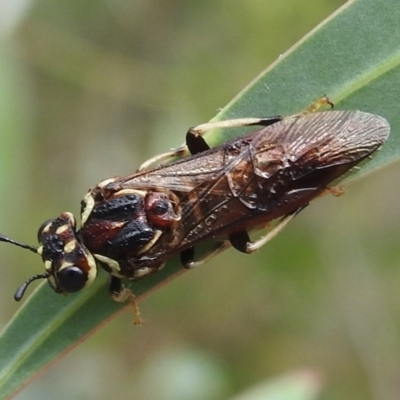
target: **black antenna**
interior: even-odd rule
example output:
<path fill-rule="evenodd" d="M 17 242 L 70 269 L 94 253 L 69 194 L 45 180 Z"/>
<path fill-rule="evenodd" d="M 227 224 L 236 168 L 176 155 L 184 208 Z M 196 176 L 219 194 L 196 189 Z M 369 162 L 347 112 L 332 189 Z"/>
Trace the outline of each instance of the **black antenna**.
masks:
<path fill-rule="evenodd" d="M 22 248 L 27 249 L 35 253 L 37 253 L 38 247 L 25 244 L 11 239 L 1 234 L 0 235 L 0 241 L 13 244 Z"/>
<path fill-rule="evenodd" d="M 46 273 L 35 275 L 30 278 L 21 285 L 17 290 L 14 296 L 15 301 L 20 301 L 24 295 L 25 292 L 29 284 L 36 280 L 41 279 L 47 279 L 50 275 L 47 271 Z M 1 234 L 0 235 L 0 241 L 3 242 L 10 243 L 17 246 L 27 249 L 37 254 L 38 252 L 38 247 L 29 245 L 19 242 L 16 241 L 5 236 Z"/>
<path fill-rule="evenodd" d="M 35 275 L 30 278 L 21 285 L 17 290 L 14 296 L 14 298 L 16 301 L 20 301 L 24 295 L 25 292 L 30 283 L 31 283 L 36 280 L 41 279 L 46 279 L 48 278 L 50 274 L 47 272 L 46 273 L 40 274 Z"/>

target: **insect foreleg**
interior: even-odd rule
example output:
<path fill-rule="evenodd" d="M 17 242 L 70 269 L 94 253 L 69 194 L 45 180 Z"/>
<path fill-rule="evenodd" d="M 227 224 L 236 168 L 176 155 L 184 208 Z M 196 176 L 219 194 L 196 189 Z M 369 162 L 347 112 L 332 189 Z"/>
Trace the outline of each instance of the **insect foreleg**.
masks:
<path fill-rule="evenodd" d="M 140 310 L 136 302 L 135 296 L 130 289 L 123 287 L 121 278 L 111 275 L 110 274 L 109 285 L 109 291 L 115 301 L 122 303 L 129 300 L 130 304 L 132 307 L 134 315 L 134 325 L 143 325 L 140 315 Z"/>

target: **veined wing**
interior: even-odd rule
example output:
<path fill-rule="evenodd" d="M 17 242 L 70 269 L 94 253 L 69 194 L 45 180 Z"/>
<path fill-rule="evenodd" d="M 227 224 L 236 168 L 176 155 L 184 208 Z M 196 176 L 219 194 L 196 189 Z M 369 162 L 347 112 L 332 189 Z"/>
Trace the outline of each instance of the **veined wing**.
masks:
<path fill-rule="evenodd" d="M 224 227 L 243 223 L 244 219 L 263 211 L 266 220 L 270 214 L 275 219 L 274 207 L 280 206 L 283 213 L 288 211 L 282 205 L 286 201 L 290 202 L 294 192 L 303 191 L 305 200 L 314 197 L 327 185 L 377 150 L 387 137 L 389 132 L 388 124 L 383 118 L 358 111 L 331 111 L 319 113 L 294 116 L 208 151 L 159 168 L 132 176 L 124 184 L 137 188 L 159 188 L 163 190 L 171 190 L 178 194 L 182 208 L 181 220 L 182 226 L 181 234 L 189 241 L 194 237 L 203 237 Z"/>
<path fill-rule="evenodd" d="M 292 178 L 296 179 L 313 170 L 347 164 L 357 163 L 369 156 L 380 147 L 389 135 L 389 127 L 387 121 L 381 117 L 363 112 L 362 111 L 331 111 L 290 117 L 268 128 L 268 135 L 260 133 L 252 142 L 256 174 L 268 178 L 280 168 L 293 167 Z M 279 144 L 283 150 L 276 154 L 270 149 L 271 143 Z M 283 159 L 278 158 L 284 154 Z M 278 165 L 274 168 L 274 164 Z"/>

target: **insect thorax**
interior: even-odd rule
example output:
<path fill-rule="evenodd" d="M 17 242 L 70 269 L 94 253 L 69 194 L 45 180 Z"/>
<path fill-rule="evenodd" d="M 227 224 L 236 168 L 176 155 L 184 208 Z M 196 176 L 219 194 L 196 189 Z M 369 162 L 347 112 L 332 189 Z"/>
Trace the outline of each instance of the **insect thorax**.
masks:
<path fill-rule="evenodd" d="M 177 198 L 172 191 L 154 189 L 142 190 L 121 187 L 117 177 L 100 183 L 86 195 L 82 203 L 82 227 L 79 233 L 82 241 L 101 265 L 113 275 L 133 279 L 141 278 L 155 272 L 164 264 L 166 255 L 173 239 L 173 233 L 180 220 L 180 206 Z"/>

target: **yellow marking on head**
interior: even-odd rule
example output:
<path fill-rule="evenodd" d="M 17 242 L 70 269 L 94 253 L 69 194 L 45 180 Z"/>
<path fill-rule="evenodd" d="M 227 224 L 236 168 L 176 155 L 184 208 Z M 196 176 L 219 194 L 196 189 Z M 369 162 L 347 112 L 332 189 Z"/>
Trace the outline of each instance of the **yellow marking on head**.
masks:
<path fill-rule="evenodd" d="M 41 232 L 43 233 L 47 233 L 50 229 L 50 228 L 52 225 L 52 221 L 50 221 L 42 230 Z"/>
<path fill-rule="evenodd" d="M 89 192 L 85 195 L 84 200 L 86 204 L 86 205 L 81 215 L 81 225 L 83 226 L 89 217 L 93 209 L 95 204 L 95 200 L 94 199 Z"/>
<path fill-rule="evenodd" d="M 69 253 L 73 252 L 76 248 L 77 242 L 74 238 L 67 243 L 65 245 L 63 249 L 65 253 Z"/>
<path fill-rule="evenodd" d="M 69 226 L 67 225 L 63 225 L 59 227 L 58 227 L 56 231 L 57 236 L 58 235 L 62 235 L 61 234 L 69 229 Z"/>
<path fill-rule="evenodd" d="M 139 255 L 145 252 L 151 248 L 158 240 L 162 234 L 162 231 L 158 230 L 155 230 L 153 237 L 150 241 L 150 242 L 146 244 L 143 248 L 138 251 L 138 253 Z"/>

